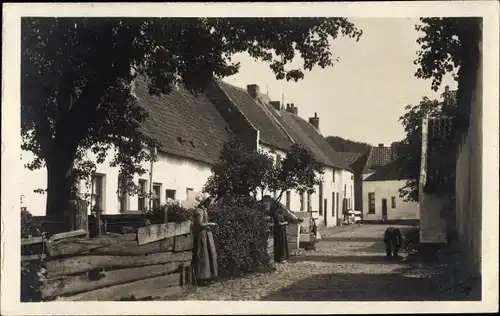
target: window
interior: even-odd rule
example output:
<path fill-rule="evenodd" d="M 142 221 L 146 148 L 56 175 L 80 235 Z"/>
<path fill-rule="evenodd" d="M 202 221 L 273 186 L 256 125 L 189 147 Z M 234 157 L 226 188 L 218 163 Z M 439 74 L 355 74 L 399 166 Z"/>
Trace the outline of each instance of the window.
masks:
<path fill-rule="evenodd" d="M 322 216 L 323 216 L 323 186 L 321 183 L 319 186 L 319 215 Z"/>
<path fill-rule="evenodd" d="M 286 194 L 286 208 L 289 209 L 290 209 L 291 195 L 290 191 L 287 191 Z"/>
<path fill-rule="evenodd" d="M 169 199 L 175 200 L 176 196 L 176 190 L 168 189 L 166 189 L 165 192 L 165 196 L 166 200 Z"/>
<path fill-rule="evenodd" d="M 304 211 L 304 192 L 301 192 L 300 195 L 300 210 L 301 212 Z"/>
<path fill-rule="evenodd" d="M 396 208 L 396 198 L 397 197 L 393 196 L 391 198 L 391 206 L 392 208 Z"/>
<path fill-rule="evenodd" d="M 332 181 L 334 184 L 335 180 L 335 168 L 332 173 Z"/>
<path fill-rule="evenodd" d="M 193 188 L 186 188 L 186 197 L 188 200 L 191 196 L 194 190 Z"/>
<path fill-rule="evenodd" d="M 161 189 L 162 185 L 159 183 L 154 183 L 153 186 L 153 208 L 156 208 L 160 206 L 161 204 Z"/>
<path fill-rule="evenodd" d="M 92 187 L 91 200 L 92 208 L 103 210 L 104 204 L 104 175 L 100 174 L 94 174 L 92 177 Z"/>
<path fill-rule="evenodd" d="M 144 211 L 146 208 L 146 197 L 147 189 L 146 191 L 147 184 L 147 180 L 140 179 L 139 181 L 139 185 L 138 204 L 138 210 L 140 211 Z"/>
<path fill-rule="evenodd" d="M 127 185 L 125 179 L 119 177 L 118 180 L 118 188 L 117 193 L 119 212 L 124 212 L 128 210 L 128 202 Z"/>
<path fill-rule="evenodd" d="M 311 194 L 309 193 L 307 193 L 307 210 L 308 212 L 312 212 L 311 203 Z"/>
<path fill-rule="evenodd" d="M 368 192 L 369 207 L 368 214 L 375 214 L 375 194 L 374 192 L 370 192 L 369 194 Z"/>
<path fill-rule="evenodd" d="M 344 185 L 344 199 L 346 197 L 347 193 L 347 187 L 345 183 Z"/>

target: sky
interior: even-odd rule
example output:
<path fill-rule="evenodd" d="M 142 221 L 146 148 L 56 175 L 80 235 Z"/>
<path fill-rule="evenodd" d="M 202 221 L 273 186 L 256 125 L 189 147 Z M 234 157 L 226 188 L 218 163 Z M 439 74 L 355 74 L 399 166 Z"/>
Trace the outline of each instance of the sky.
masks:
<path fill-rule="evenodd" d="M 415 24 L 419 23 L 419 19 L 401 18 L 354 18 L 350 20 L 359 28 L 363 30 L 363 34 L 358 42 L 348 37 L 340 37 L 331 41 L 332 57 L 338 57 L 339 61 L 334 66 L 323 69 L 317 67 L 306 73 L 304 79 L 297 82 L 282 80 L 276 80 L 275 76 L 267 63 L 255 61 L 245 53 L 236 55 L 232 60 L 241 62 L 240 73 L 224 79 L 228 83 L 244 88 L 249 84 L 259 84 L 262 93 L 268 93 L 271 99 L 281 101 L 283 94 L 285 103 L 294 103 L 298 108 L 298 115 L 307 120 L 316 113 L 320 119 L 320 131 L 325 136 L 335 136 L 376 145 L 380 143 L 387 144 L 404 138 L 404 130 L 398 119 L 405 112 L 404 107 L 409 104 L 418 104 L 422 97 L 438 98 L 444 90 L 445 85 L 449 85 L 451 89 L 456 89 L 456 82 L 448 75 L 444 80 L 439 92 L 431 91 L 431 81 L 419 79 L 414 76 L 417 66 L 413 64 L 419 45 L 415 42 L 420 35 L 415 29 Z M 292 65 L 301 65 L 301 60 L 298 56 Z"/>

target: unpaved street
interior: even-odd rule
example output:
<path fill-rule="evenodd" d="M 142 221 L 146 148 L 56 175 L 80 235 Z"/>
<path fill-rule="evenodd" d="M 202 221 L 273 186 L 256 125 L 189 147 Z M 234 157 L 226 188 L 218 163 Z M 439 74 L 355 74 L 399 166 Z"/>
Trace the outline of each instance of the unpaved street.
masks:
<path fill-rule="evenodd" d="M 273 273 L 255 273 L 242 278 L 227 280 L 205 287 L 197 288 L 196 292 L 188 294 L 181 299 L 190 300 L 275 300 L 307 301 L 322 300 L 333 301 L 354 300 L 359 301 L 382 300 L 396 301 L 407 300 L 429 300 L 460 299 L 456 294 L 446 289 L 442 283 L 438 285 L 438 280 L 443 278 L 438 276 L 443 270 L 434 263 L 411 263 L 405 261 L 405 255 L 400 259 L 386 258 L 382 235 L 387 226 L 381 225 L 358 225 L 354 226 L 324 230 L 322 242 L 318 243 L 316 251 L 305 251 L 291 259 L 288 263 L 277 265 L 277 271 Z"/>

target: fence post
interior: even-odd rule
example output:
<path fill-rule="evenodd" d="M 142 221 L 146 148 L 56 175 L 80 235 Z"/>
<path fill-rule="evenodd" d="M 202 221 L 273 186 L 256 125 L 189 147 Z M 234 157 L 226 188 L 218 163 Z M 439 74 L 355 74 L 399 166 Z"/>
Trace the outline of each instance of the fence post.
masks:
<path fill-rule="evenodd" d="M 77 230 L 81 229 L 86 231 L 88 235 L 89 228 L 88 227 L 87 203 L 87 202 L 78 198 L 74 200 L 70 200 L 69 203 L 68 212 L 67 217 L 68 215 L 68 220 L 69 230 Z"/>

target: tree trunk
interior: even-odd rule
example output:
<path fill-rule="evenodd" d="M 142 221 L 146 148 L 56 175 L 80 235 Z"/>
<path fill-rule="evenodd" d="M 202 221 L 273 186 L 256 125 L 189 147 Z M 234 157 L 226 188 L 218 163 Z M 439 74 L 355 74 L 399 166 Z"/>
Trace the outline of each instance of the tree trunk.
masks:
<path fill-rule="evenodd" d="M 48 222 L 46 229 L 48 232 L 53 233 L 62 232 L 68 230 L 68 224 L 65 216 L 71 197 L 71 191 L 73 184 L 72 170 L 76 151 L 71 148 L 61 148 L 63 149 L 54 150 L 47 160 L 47 190 L 46 213 L 46 218 Z"/>

